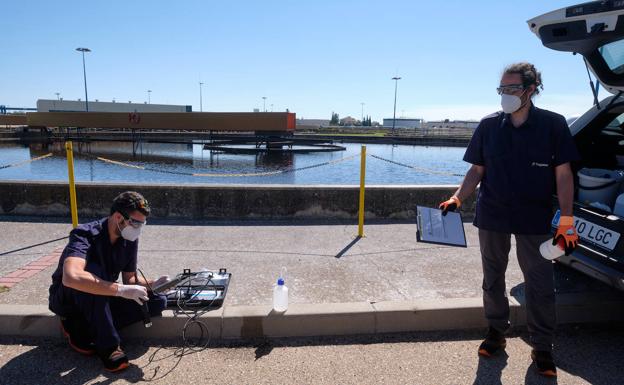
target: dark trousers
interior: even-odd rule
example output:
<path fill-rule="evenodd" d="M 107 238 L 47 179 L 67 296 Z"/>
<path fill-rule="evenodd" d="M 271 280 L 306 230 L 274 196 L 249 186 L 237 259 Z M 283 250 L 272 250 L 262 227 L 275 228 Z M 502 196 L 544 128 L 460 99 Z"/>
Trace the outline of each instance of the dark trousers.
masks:
<path fill-rule="evenodd" d="M 552 262 L 543 258 L 539 252 L 539 245 L 553 236 L 548 234 L 542 235 L 524 235 L 516 234 L 517 257 L 525 280 L 525 295 L 527 319 L 527 325 L 530 336 L 530 342 L 534 349 L 551 351 L 554 331 L 556 326 L 555 299 Z M 479 237 L 484 277 L 483 282 L 483 298 L 485 314 L 490 327 L 503 333 L 509 326 L 509 304 L 506 291 L 505 276 L 511 245 L 511 234 L 479 229 Z"/>
<path fill-rule="evenodd" d="M 72 320 L 73 325 L 84 325 L 98 350 L 107 350 L 118 346 L 121 342 L 118 331 L 131 324 L 143 320 L 143 314 L 139 305 L 134 301 L 119 297 L 113 297 L 94 295 L 60 285 L 54 299 L 62 302 L 63 314 L 58 314 Z M 148 305 L 150 316 L 155 317 L 161 315 L 166 306 L 166 297 L 149 293 Z"/>

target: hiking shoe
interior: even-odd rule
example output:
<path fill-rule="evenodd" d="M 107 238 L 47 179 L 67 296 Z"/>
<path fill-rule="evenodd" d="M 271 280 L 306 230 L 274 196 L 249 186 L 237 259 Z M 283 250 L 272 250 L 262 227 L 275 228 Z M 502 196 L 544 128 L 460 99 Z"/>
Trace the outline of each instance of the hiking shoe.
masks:
<path fill-rule="evenodd" d="M 532 350 L 531 354 L 531 358 L 535 364 L 537 368 L 538 374 L 548 377 L 556 377 L 557 375 L 556 368 L 551 352 L 545 351 Z"/>
<path fill-rule="evenodd" d="M 103 363 L 106 370 L 112 372 L 116 372 L 128 368 L 129 364 L 128 359 L 124 351 L 118 346 L 115 348 L 106 350 L 98 352 L 98 354 Z"/>
<path fill-rule="evenodd" d="M 496 353 L 500 350 L 505 349 L 506 345 L 506 341 L 503 334 L 495 329 L 490 327 L 485 339 L 480 345 L 478 350 L 478 354 L 485 357 L 490 357 Z"/>
<path fill-rule="evenodd" d="M 96 352 L 94 346 L 89 337 L 86 327 L 80 327 L 79 322 L 72 318 L 61 318 L 61 329 L 64 336 L 66 337 L 71 348 L 80 353 L 86 355 L 92 355 Z"/>

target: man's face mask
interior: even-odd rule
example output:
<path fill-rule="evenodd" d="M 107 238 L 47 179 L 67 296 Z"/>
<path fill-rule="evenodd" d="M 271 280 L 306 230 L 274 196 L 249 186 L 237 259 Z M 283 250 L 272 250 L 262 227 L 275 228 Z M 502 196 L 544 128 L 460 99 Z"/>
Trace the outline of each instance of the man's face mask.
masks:
<path fill-rule="evenodd" d="M 141 233 L 142 229 L 146 222 L 142 222 L 135 219 L 129 216 L 125 219 L 125 215 L 121 222 L 127 221 L 128 224 L 122 229 L 121 229 L 119 221 L 117 224 L 119 230 L 122 238 L 123 238 L 129 241 L 136 241 L 139 237 Z"/>
<path fill-rule="evenodd" d="M 501 106 L 504 113 L 508 114 L 513 113 L 523 107 L 526 102 L 526 100 L 523 104 L 521 97 L 525 94 L 526 90 L 522 85 L 505 85 L 497 88 L 497 92 L 501 95 Z"/>

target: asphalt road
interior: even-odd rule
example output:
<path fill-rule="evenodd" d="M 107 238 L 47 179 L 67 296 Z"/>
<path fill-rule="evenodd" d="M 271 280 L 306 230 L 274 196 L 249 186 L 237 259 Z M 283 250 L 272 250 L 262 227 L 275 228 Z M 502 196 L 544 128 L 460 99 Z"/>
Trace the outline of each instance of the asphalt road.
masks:
<path fill-rule="evenodd" d="M 104 372 L 98 358 L 85 357 L 74 352 L 62 341 L 0 339 L 0 384 L 122 384 L 147 382 L 157 384 L 429 384 L 609 384 L 624 384 L 624 325 L 567 327 L 558 331 L 555 348 L 555 357 L 559 367 L 559 376 L 556 380 L 546 379 L 537 375 L 529 357 L 530 351 L 524 332 L 515 332 L 509 337 L 506 352 L 492 359 L 479 358 L 476 353 L 483 331 L 437 332 L 348 337 L 264 340 L 220 344 L 211 343 L 208 349 L 195 352 L 175 346 L 175 341 L 167 343 L 131 341 L 126 345 L 133 366 L 120 374 L 111 374 Z"/>

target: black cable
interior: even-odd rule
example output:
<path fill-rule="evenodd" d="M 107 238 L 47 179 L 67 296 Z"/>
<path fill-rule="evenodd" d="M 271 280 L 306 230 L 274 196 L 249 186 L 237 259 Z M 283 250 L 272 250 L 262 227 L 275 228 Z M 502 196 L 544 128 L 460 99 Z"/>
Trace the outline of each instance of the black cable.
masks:
<path fill-rule="evenodd" d="M 182 330 L 182 338 L 186 346 L 193 351 L 199 352 L 207 348 L 210 341 L 210 334 L 207 325 L 198 318 L 210 311 L 217 297 L 217 287 L 212 280 L 212 272 L 206 271 L 209 275 L 203 285 L 198 288 L 191 285 L 194 276 L 189 277 L 187 293 L 192 289 L 196 291 L 189 298 L 183 299 L 180 297 L 180 293 L 178 290 L 178 297 L 176 304 L 179 310 L 175 312 L 189 317 Z M 215 292 L 213 299 L 206 305 L 198 309 L 193 308 L 193 303 L 201 292 L 210 288 Z M 197 325 L 201 333 L 195 344 L 187 337 L 187 331 L 190 325 Z M 207 337 L 205 343 L 201 344 L 206 335 Z M 194 275 L 203 277 L 200 272 Z"/>
<path fill-rule="evenodd" d="M 181 335 L 184 345 L 180 348 L 176 348 L 171 354 L 161 358 L 156 358 L 157 353 L 164 348 L 159 348 L 148 358 L 148 362 L 143 369 L 151 364 L 156 363 L 162 360 L 173 357 L 178 359 L 171 369 L 159 375 L 160 366 L 154 367 L 152 378 L 143 378 L 142 380 L 148 382 L 162 379 L 174 370 L 179 364 L 183 357 L 190 354 L 199 353 L 208 348 L 210 341 L 210 332 L 207 325 L 199 319 L 204 314 L 211 310 L 217 298 L 217 287 L 212 279 L 213 272 L 207 271 L 208 276 L 202 286 L 197 287 L 192 285 L 192 280 L 198 276 L 205 277 L 199 273 L 193 273 L 187 278 L 188 282 L 187 294 L 192 289 L 196 291 L 188 298 L 181 298 L 181 291 L 177 289 L 177 297 L 176 305 L 178 309 L 174 310 L 174 314 L 183 314 L 188 318 L 183 327 Z M 213 287 L 215 293 L 213 298 L 207 305 L 197 308 L 193 306 L 193 302 L 202 291 Z M 190 325 L 196 325 L 199 329 L 199 337 L 193 340 L 187 335 Z M 153 291 L 142 271 L 137 269 L 144 278 L 149 289 Z M 224 298 L 226 290 L 224 288 Z"/>

